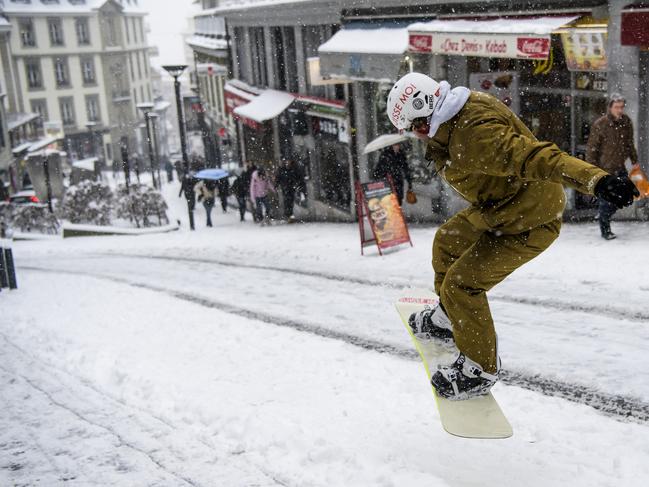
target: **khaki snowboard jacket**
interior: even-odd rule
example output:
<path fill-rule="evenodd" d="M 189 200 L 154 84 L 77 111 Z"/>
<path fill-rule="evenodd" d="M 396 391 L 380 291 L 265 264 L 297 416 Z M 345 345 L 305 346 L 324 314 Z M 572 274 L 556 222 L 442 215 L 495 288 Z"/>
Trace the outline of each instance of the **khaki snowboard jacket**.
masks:
<path fill-rule="evenodd" d="M 469 221 L 478 229 L 497 231 L 507 234 L 521 233 L 561 217 L 565 204 L 563 184 L 584 193 L 593 194 L 594 188 L 599 179 L 607 174 L 603 170 L 563 152 L 554 143 L 538 141 L 529 129 L 502 103 L 490 95 L 478 92 L 472 92 L 467 102 L 458 114 L 443 124 L 427 145 L 426 158 L 434 162 L 437 170 L 452 187 L 472 205 L 469 211 Z"/>

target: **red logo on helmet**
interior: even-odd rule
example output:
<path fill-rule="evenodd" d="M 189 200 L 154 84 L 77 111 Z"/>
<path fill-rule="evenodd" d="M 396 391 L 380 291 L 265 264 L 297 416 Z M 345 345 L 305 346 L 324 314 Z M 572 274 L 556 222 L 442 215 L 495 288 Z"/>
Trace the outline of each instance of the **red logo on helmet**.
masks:
<path fill-rule="evenodd" d="M 434 94 L 434 97 L 439 97 L 440 95 L 440 89 L 439 86 L 437 90 Z"/>

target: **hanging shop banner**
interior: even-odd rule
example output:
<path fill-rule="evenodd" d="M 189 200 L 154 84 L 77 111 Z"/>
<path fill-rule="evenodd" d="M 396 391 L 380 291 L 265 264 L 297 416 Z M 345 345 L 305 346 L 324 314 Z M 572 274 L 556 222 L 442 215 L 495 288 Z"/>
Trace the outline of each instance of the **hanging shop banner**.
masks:
<path fill-rule="evenodd" d="M 361 254 L 364 247 L 375 243 L 381 255 L 383 250 L 404 243 L 412 243 L 410 239 L 408 229 L 390 180 L 382 180 L 361 184 L 357 182 L 357 212 L 361 241 Z"/>
<path fill-rule="evenodd" d="M 246 94 L 243 96 L 239 94 L 240 90 L 235 90 L 229 87 L 224 90 L 225 112 L 236 119 L 240 119 L 244 124 L 254 129 L 260 129 L 260 124 L 246 117 L 241 117 L 234 113 L 235 108 L 249 104 L 257 95 L 248 95 Z"/>
<path fill-rule="evenodd" d="M 469 86 L 471 90 L 486 92 L 496 97 L 513 111 L 514 113 L 519 114 L 520 107 L 519 84 L 519 73 L 508 71 L 506 72 L 470 73 L 470 82 Z"/>
<path fill-rule="evenodd" d="M 411 52 L 428 52 L 436 54 L 484 57 L 527 59 L 547 59 L 550 51 L 550 36 L 538 36 L 503 34 L 441 33 L 424 34 L 420 33 L 410 33 L 409 38 L 409 44 Z"/>
<path fill-rule="evenodd" d="M 607 40 L 607 32 L 590 32 L 585 29 L 575 29 L 568 32 L 562 33 L 561 37 L 564 49 L 566 64 L 570 71 L 592 71 L 599 72 L 607 70 L 607 57 L 605 48 Z"/>

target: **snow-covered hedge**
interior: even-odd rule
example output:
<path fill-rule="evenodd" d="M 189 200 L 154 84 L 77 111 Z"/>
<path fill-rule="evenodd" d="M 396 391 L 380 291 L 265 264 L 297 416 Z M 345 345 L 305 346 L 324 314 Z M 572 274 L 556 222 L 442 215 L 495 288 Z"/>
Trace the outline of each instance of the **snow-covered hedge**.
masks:
<path fill-rule="evenodd" d="M 133 222 L 137 228 L 143 227 L 160 226 L 165 225 L 169 223 L 166 213 L 167 205 L 159 192 L 150 187 L 143 185 L 134 184 L 129 187 L 129 191 L 127 194 L 125 185 L 119 185 L 117 189 L 116 217 Z"/>
<path fill-rule="evenodd" d="M 34 232 L 46 234 L 56 234 L 59 229 L 59 222 L 54 214 L 50 213 L 47 205 L 35 204 L 26 204 L 22 205 L 14 205 L 13 220 L 12 226 L 14 230 L 19 230 L 22 232 Z"/>
<path fill-rule="evenodd" d="M 14 205 L 4 201 L 0 203 L 0 226 L 4 225 L 5 228 L 11 228 L 12 226 L 14 211 Z"/>
<path fill-rule="evenodd" d="M 83 223 L 106 226 L 111 224 L 114 201 L 114 196 L 109 186 L 100 182 L 85 180 L 76 185 L 73 185 L 67 190 L 61 210 L 62 217 L 72 223 Z"/>

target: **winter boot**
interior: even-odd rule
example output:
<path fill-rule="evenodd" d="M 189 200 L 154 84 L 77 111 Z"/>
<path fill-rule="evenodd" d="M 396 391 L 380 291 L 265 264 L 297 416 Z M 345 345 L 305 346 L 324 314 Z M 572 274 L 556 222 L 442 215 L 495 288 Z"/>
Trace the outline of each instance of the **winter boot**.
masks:
<path fill-rule="evenodd" d="M 454 345 L 454 341 L 451 322 L 442 308 L 440 302 L 434 307 L 426 306 L 423 310 L 416 313 L 411 314 L 409 318 L 409 324 L 415 336 L 421 340 L 434 340 L 441 344 L 448 345 Z"/>
<path fill-rule="evenodd" d="M 464 400 L 487 394 L 498 379 L 500 370 L 500 358 L 498 358 L 498 370 L 495 375 L 484 372 L 481 366 L 464 355 L 463 353 L 459 352 L 454 362 L 449 365 L 440 365 L 431 378 L 431 382 L 438 395 L 450 400 Z"/>

